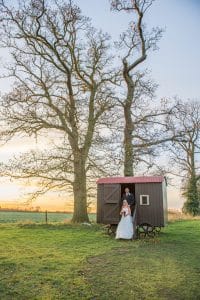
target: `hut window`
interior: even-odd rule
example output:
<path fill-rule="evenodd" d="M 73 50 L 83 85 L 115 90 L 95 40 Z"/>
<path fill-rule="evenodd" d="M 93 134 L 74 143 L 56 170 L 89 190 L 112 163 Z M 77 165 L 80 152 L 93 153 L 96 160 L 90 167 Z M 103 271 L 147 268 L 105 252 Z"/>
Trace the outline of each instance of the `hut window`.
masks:
<path fill-rule="evenodd" d="M 149 205 L 149 195 L 140 195 L 140 205 Z"/>

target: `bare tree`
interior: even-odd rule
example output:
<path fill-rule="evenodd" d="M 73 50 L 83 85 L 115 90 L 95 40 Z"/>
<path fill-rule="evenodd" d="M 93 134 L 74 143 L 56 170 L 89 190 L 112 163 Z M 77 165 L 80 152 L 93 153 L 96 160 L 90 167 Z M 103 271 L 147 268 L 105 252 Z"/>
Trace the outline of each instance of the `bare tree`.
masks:
<path fill-rule="evenodd" d="M 115 81 L 116 75 L 111 66 L 112 57 L 109 53 L 109 37 L 105 34 L 98 32 L 92 28 L 88 19 L 81 15 L 80 9 L 70 1 L 66 2 L 55 0 L 45 0 L 18 1 L 18 8 L 10 6 L 7 2 L 0 0 L 0 45 L 10 51 L 11 63 L 7 68 L 9 72 L 8 76 L 15 78 L 16 82 L 12 92 L 4 96 L 1 100 L 1 113 L 3 117 L 4 127 L 1 131 L 1 136 L 8 138 L 22 134 L 31 135 L 46 135 L 55 136 L 59 133 L 58 137 L 61 142 L 61 147 L 41 153 L 31 153 L 24 158 L 24 156 L 10 163 L 7 172 L 16 176 L 26 178 L 42 178 L 43 191 L 51 188 L 72 186 L 74 197 L 74 207 L 73 222 L 88 221 L 87 208 L 87 193 L 86 180 L 87 172 L 91 166 L 89 158 L 94 140 L 98 137 L 103 125 L 109 117 L 109 111 L 113 106 L 113 90 L 112 85 Z"/>
<path fill-rule="evenodd" d="M 199 162 L 200 144 L 200 106 L 199 102 L 189 101 L 184 103 L 179 101 L 179 108 L 175 114 L 169 118 L 169 122 L 171 127 L 171 130 L 174 134 L 178 131 L 182 131 L 182 137 L 175 139 L 170 148 L 171 158 L 171 165 L 173 174 L 182 178 L 182 184 L 183 194 L 186 199 L 184 206 L 184 211 L 195 215 L 200 212 L 200 202 L 198 182 L 200 178 L 200 166 Z"/>
<path fill-rule="evenodd" d="M 116 44 L 122 52 L 121 58 L 122 62 L 122 84 L 125 91 L 119 102 L 123 109 L 124 127 L 124 176 L 132 176 L 138 161 L 145 160 L 145 155 L 152 156 L 155 150 L 155 146 L 157 146 L 172 139 L 168 134 L 168 125 L 165 121 L 167 115 L 173 113 L 173 108 L 165 103 L 152 103 L 155 96 L 155 90 L 156 86 L 150 79 L 145 79 L 147 71 L 139 71 L 138 67 L 143 65 L 147 57 L 148 52 L 157 49 L 157 43 L 162 35 L 162 29 L 158 28 L 153 28 L 149 33 L 144 23 L 144 16 L 153 3 L 153 0 L 112 0 L 111 5 L 112 9 L 116 11 L 124 11 L 133 14 L 134 21 L 130 23 L 129 28 L 120 36 L 120 42 Z"/>
<path fill-rule="evenodd" d="M 193 174 L 196 174 L 198 180 L 198 174 L 200 170 L 200 166 L 198 163 L 198 156 L 200 149 L 199 141 L 200 135 L 200 104 L 195 101 L 181 102 L 179 99 L 179 108 L 169 119 L 170 126 L 170 130 L 175 134 L 176 131 L 182 131 L 183 135 L 179 138 L 176 138 L 171 145 L 170 149 L 171 155 L 171 165 L 178 167 L 178 171 L 173 174 L 184 178 Z"/>

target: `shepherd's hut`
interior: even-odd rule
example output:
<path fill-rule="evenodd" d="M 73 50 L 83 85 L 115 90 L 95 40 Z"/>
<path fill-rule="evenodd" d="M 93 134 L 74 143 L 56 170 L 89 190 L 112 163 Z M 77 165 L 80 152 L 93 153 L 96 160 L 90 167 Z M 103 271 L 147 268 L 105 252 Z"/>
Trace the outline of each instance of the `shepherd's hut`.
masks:
<path fill-rule="evenodd" d="M 97 223 L 116 225 L 119 222 L 120 218 L 119 212 L 120 210 L 122 194 L 123 194 L 126 187 L 128 187 L 130 191 L 134 195 L 136 202 L 134 215 L 135 217 L 135 222 L 136 226 L 145 226 L 155 228 L 160 228 L 165 226 L 167 222 L 167 198 L 166 187 L 167 185 L 166 178 L 162 176 L 141 176 L 139 177 L 118 177 L 100 178 L 97 182 Z"/>

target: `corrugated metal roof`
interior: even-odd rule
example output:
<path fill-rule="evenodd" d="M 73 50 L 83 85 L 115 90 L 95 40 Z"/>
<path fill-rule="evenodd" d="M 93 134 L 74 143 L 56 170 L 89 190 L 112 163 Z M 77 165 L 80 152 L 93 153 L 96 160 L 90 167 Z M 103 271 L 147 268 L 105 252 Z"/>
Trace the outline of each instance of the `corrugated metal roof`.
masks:
<path fill-rule="evenodd" d="M 119 184 L 128 183 L 160 183 L 164 181 L 166 179 L 162 176 L 137 176 L 139 177 L 133 176 L 135 177 L 115 177 L 101 178 L 97 180 L 97 184 L 103 184 L 108 183 L 106 184 L 117 183 L 121 183 Z"/>

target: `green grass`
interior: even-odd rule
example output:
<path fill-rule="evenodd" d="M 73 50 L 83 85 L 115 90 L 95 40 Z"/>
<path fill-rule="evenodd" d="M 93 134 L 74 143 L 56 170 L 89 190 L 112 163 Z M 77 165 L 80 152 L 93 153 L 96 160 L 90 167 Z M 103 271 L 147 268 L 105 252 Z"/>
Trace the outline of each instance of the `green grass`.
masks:
<path fill-rule="evenodd" d="M 30 222 L 36 222 L 38 223 L 45 222 L 45 213 L 43 212 L 34 212 L 26 211 L 28 212 L 9 211 L 0 211 L 0 223 L 7 223 Z M 72 214 L 70 213 L 50 212 L 49 211 L 47 215 L 48 217 L 48 221 L 51 222 L 66 222 L 70 220 L 72 218 Z M 89 216 L 91 220 L 95 220 L 97 215 L 93 214 L 89 214 Z"/>
<path fill-rule="evenodd" d="M 155 239 L 145 239 L 137 241 L 117 241 L 113 238 L 106 235 L 102 227 L 94 224 L 90 226 L 84 225 L 56 224 L 29 224 L 25 225 L 15 224 L 0 224 L 0 300 L 62 299 L 119 300 L 123 299 L 150 300 L 156 299 L 183 300 L 200 300 L 199 282 L 200 276 L 200 220 L 188 220 L 170 223 Z"/>

